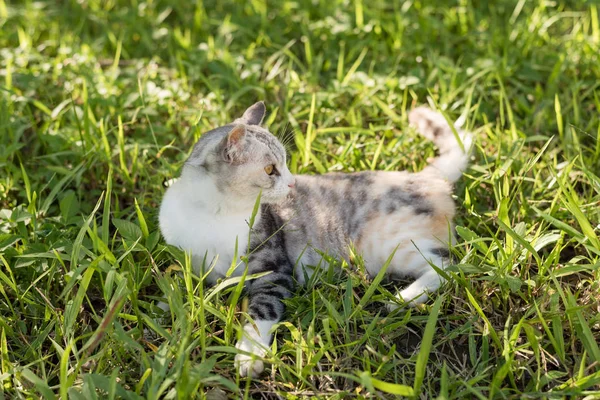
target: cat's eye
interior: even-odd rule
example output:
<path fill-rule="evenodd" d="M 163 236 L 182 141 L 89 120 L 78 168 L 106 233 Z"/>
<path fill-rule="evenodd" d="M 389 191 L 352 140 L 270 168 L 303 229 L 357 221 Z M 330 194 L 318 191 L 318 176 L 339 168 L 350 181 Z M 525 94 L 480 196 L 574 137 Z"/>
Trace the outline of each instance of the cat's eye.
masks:
<path fill-rule="evenodd" d="M 273 175 L 274 174 L 276 170 L 274 165 L 269 165 L 264 168 L 265 172 L 269 175 Z"/>

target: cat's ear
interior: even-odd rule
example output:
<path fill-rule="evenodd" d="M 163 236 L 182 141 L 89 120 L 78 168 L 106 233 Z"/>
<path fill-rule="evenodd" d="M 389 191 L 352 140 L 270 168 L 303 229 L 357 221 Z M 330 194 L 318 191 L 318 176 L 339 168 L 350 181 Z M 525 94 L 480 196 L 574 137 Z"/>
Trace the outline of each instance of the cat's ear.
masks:
<path fill-rule="evenodd" d="M 241 155 L 245 138 L 246 132 L 246 128 L 242 125 L 236 125 L 228 134 L 224 141 L 223 157 L 226 162 L 232 162 L 237 159 Z"/>
<path fill-rule="evenodd" d="M 256 103 L 251 106 L 244 112 L 243 116 L 235 120 L 234 123 L 242 123 L 248 125 L 259 125 L 261 124 L 266 112 L 266 108 L 264 102 L 261 101 Z"/>

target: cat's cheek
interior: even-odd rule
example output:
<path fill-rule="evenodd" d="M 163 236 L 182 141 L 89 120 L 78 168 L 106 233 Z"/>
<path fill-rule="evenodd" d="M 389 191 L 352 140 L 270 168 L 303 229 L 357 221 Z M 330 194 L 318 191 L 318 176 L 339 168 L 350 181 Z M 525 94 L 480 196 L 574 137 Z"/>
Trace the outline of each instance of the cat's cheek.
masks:
<path fill-rule="evenodd" d="M 280 184 L 276 184 L 268 189 L 263 189 L 263 199 L 271 203 L 277 203 L 283 201 L 287 196 L 289 192 L 289 188 Z"/>

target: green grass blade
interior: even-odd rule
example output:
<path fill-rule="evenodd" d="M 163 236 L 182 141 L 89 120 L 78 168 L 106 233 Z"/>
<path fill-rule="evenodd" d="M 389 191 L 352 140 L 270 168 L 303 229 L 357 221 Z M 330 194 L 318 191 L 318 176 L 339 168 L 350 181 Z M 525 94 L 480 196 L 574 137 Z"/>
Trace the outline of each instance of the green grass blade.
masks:
<path fill-rule="evenodd" d="M 88 217 L 84 222 L 80 229 L 78 234 L 73 243 L 73 246 L 71 254 L 71 270 L 75 270 L 77 268 L 85 234 L 90 224 L 101 204 L 103 198 L 100 198 L 97 202 L 93 210 Z"/>
<path fill-rule="evenodd" d="M 43 395 L 45 399 L 52 400 L 56 398 L 56 397 L 46 382 L 33 373 L 30 369 L 25 368 L 21 371 L 21 375 L 30 382 L 34 384 L 35 388 Z"/>
<path fill-rule="evenodd" d="M 415 378 L 413 386 L 414 395 L 417 396 L 421 393 L 421 389 L 426 373 L 430 353 L 432 348 L 433 340 L 435 334 L 438 317 L 441 306 L 444 300 L 444 296 L 440 296 L 436 300 L 431 309 L 431 311 L 427 321 L 421 342 L 420 348 L 415 367 Z"/>

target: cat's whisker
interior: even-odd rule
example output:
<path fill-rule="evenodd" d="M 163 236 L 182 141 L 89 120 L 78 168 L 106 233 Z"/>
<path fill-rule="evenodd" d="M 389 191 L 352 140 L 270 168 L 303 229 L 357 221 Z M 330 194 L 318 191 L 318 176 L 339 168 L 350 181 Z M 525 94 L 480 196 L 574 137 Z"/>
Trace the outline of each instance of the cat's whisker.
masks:
<path fill-rule="evenodd" d="M 277 132 L 276 137 L 278 138 L 282 145 L 286 150 L 289 155 L 293 149 L 291 146 L 294 140 L 295 133 L 289 122 Z"/>

